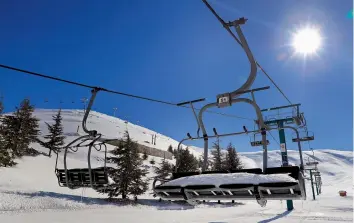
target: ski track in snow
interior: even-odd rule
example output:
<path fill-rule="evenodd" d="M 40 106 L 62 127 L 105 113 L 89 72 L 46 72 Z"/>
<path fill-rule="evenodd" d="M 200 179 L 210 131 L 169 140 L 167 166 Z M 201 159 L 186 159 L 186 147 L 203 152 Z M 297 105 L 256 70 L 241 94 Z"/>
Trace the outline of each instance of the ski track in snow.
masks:
<path fill-rule="evenodd" d="M 290 212 L 286 211 L 286 201 L 269 201 L 266 207 L 262 208 L 254 201 L 237 201 L 233 204 L 229 202 L 220 204 L 213 202 L 206 203 L 195 206 L 179 203 L 173 203 L 166 201 L 158 202 L 158 198 L 152 198 L 151 189 L 139 199 L 138 203 L 122 201 L 111 203 L 104 200 L 105 196 L 97 193 L 91 189 L 81 189 L 71 190 L 58 186 L 54 171 L 55 157 L 50 158 L 42 155 L 35 157 L 25 157 L 18 161 L 18 166 L 11 168 L 0 168 L 0 222 L 9 222 L 13 223 L 22 222 L 36 223 L 57 222 L 82 222 L 89 223 L 105 221 L 132 222 L 193 222 L 197 223 L 206 222 L 213 223 L 256 222 L 262 223 L 275 222 L 309 222 L 313 223 L 324 222 L 353 222 L 353 155 L 353 151 L 319 150 L 315 152 L 323 180 L 322 193 L 313 202 L 310 182 L 306 183 L 307 201 L 294 201 L 294 210 Z M 144 144 L 167 151 L 168 145 L 177 146 L 177 141 L 148 129 L 130 123 L 126 124 L 122 120 L 93 111 L 89 118 L 88 127 L 103 133 L 105 138 L 120 137 L 127 128 L 133 139 L 143 143 L 151 140 L 151 134 L 158 134 L 158 145 Z M 81 122 L 83 112 L 79 110 L 62 110 L 64 129 L 68 142 L 76 137 L 83 134 L 82 130 L 76 131 Z M 240 154 L 245 168 L 262 168 L 262 152 L 247 152 Z M 71 168 L 87 166 L 87 149 L 83 148 L 76 153 L 68 153 L 68 166 Z M 53 114 L 58 110 L 36 110 L 35 114 L 40 120 L 40 127 L 44 136 L 47 132 L 44 122 L 50 122 Z M 281 157 L 278 151 L 269 151 L 269 167 L 281 165 Z M 93 168 L 102 165 L 104 154 L 93 150 L 91 160 Z M 299 164 L 298 151 L 288 150 L 289 160 L 295 165 Z M 144 165 L 150 172 L 147 177 L 153 177 L 152 171 L 153 167 L 148 161 L 144 161 Z M 339 190 L 345 190 L 349 193 L 347 197 L 341 197 L 337 194 Z M 304 151 L 304 162 L 307 162 L 307 157 L 312 157 L 312 152 Z M 48 151 L 36 144 L 32 146 L 43 153 Z M 58 164 L 60 168 L 63 164 L 61 153 Z M 154 157 L 157 164 L 161 161 L 161 158 Z M 114 149 L 112 146 L 108 146 L 108 150 Z M 192 150 L 194 154 L 198 153 Z"/>

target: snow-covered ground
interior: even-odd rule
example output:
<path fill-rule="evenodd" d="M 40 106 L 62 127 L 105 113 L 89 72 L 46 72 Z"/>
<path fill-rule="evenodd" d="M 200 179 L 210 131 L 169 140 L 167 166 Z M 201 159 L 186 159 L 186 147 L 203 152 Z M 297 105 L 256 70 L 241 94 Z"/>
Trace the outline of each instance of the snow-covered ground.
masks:
<path fill-rule="evenodd" d="M 353 151 L 319 150 L 315 153 L 323 179 L 322 194 L 313 200 L 309 181 L 306 183 L 307 195 L 307 201 L 294 201 L 294 211 L 286 212 L 286 201 L 269 201 L 264 209 L 254 201 L 242 201 L 234 204 L 227 202 L 221 204 L 207 203 L 196 206 L 191 206 L 187 204 L 175 204 L 165 201 L 160 202 L 150 194 L 151 190 L 139 198 L 138 203 L 118 201 L 114 203 L 109 203 L 103 200 L 105 196 L 97 193 L 91 189 L 84 190 L 80 189 L 72 190 L 58 186 L 54 171 L 55 157 L 50 158 L 45 156 L 27 157 L 17 161 L 18 165 L 13 168 L 0 168 L 0 222 L 27 222 L 31 223 L 58 222 L 83 222 L 90 223 L 103 221 L 132 222 L 240 222 L 353 222 Z M 89 118 L 88 127 L 97 129 L 107 137 L 121 137 L 126 127 L 132 137 L 140 143 L 151 140 L 151 134 L 158 134 L 159 141 L 155 147 L 167 151 L 168 145 L 177 146 L 178 142 L 166 136 L 130 123 L 126 124 L 122 120 L 95 112 Z M 73 140 L 82 117 L 82 111 L 76 110 L 63 110 L 64 131 L 68 136 L 67 141 Z M 241 153 L 242 161 L 246 168 L 262 167 L 262 152 L 257 152 Z M 68 167 L 87 167 L 87 151 L 83 148 L 76 153 L 70 153 L 68 157 Z M 55 110 L 36 110 L 36 116 L 41 119 L 40 129 L 46 135 L 46 129 L 44 121 L 50 122 Z M 269 166 L 281 166 L 281 152 L 273 151 L 268 153 L 269 159 Z M 92 158 L 93 166 L 98 166 L 102 164 L 103 152 L 93 151 Z M 289 150 L 289 164 L 299 164 L 298 152 Z M 146 160 L 144 166 L 150 170 L 149 178 L 153 176 L 152 170 L 153 166 Z M 347 197 L 339 197 L 338 190 L 345 190 L 349 193 Z M 35 143 L 33 147 L 44 152 L 48 152 Z M 312 156 L 312 152 L 304 152 L 304 157 Z M 62 165 L 62 156 L 59 156 L 59 166 Z M 160 158 L 154 157 L 156 163 L 161 162 Z M 80 126 L 79 134 L 83 134 Z"/>

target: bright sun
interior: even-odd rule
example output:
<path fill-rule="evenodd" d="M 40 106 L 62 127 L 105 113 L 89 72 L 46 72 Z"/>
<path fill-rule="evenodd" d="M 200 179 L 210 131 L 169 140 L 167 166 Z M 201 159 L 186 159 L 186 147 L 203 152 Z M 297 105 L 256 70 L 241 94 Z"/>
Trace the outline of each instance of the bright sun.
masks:
<path fill-rule="evenodd" d="M 322 41 L 322 39 L 319 30 L 318 30 L 314 28 L 305 28 L 300 30 L 299 30 L 294 34 L 293 39 L 292 45 L 297 53 L 299 53 L 305 55 L 312 54 L 316 53 L 319 48 L 320 48 Z"/>

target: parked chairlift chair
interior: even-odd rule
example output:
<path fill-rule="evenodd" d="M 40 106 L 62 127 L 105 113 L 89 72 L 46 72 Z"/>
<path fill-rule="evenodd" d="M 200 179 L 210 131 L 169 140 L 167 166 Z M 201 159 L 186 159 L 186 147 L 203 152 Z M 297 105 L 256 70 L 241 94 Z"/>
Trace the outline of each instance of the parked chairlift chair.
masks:
<path fill-rule="evenodd" d="M 156 196 L 162 198 L 160 199 L 173 201 L 184 200 L 193 205 L 203 200 L 255 200 L 262 206 L 266 205 L 267 200 L 291 200 L 306 199 L 306 194 L 303 173 L 303 169 L 297 166 L 279 167 L 267 168 L 265 164 L 263 171 L 259 168 L 224 171 L 209 171 L 197 172 L 173 173 L 171 177 L 166 179 L 156 178 L 153 183 L 153 190 Z M 190 135 L 179 143 L 178 150 L 181 148 L 182 142 L 189 140 L 204 139 L 205 151 L 207 148 L 207 142 L 209 138 L 223 137 L 228 136 L 246 134 L 248 131 L 226 134 L 218 134 L 214 131 L 215 136 L 207 136 L 204 125 L 202 122 L 202 113 L 206 108 L 213 107 L 217 107 L 221 108 L 232 104 L 231 92 L 217 95 L 217 102 L 208 104 L 201 108 L 197 120 L 198 127 L 201 127 L 203 131 L 203 136 L 192 138 Z M 289 181 L 282 180 L 270 182 L 265 180 L 261 183 L 251 181 L 246 183 L 232 182 L 234 178 L 237 179 L 238 175 L 258 177 L 269 178 L 265 175 L 277 175 L 272 179 L 279 179 L 279 174 L 285 174 Z M 236 24 L 236 32 L 239 34 L 242 45 L 250 61 L 252 67 L 257 67 L 247 43 L 237 22 L 242 25 L 246 20 L 242 18 L 230 24 Z M 258 105 L 253 100 L 237 98 L 236 100 L 252 104 L 255 108 L 259 119 L 262 118 Z M 270 128 L 266 129 L 263 124 L 257 132 L 261 132 L 265 135 L 267 130 L 271 130 Z M 218 182 L 213 179 L 218 176 L 222 179 Z M 191 181 L 196 178 L 205 178 L 199 181 Z M 207 160 L 204 160 L 203 170 L 205 168 Z M 300 156 L 302 159 L 301 151 L 301 147 L 299 147 Z M 210 177 L 208 182 L 203 180 Z M 256 131 L 251 131 L 248 133 L 256 133 Z M 254 77 L 252 73 L 251 71 L 250 77 Z M 223 179 L 229 178 L 227 182 Z M 256 73 L 256 68 L 252 71 Z M 233 92 L 236 96 L 238 92 Z M 206 159 L 209 158 L 204 154 Z M 266 151 L 266 144 L 264 146 Z"/>
<path fill-rule="evenodd" d="M 157 196 L 164 200 L 179 201 L 184 200 L 193 205 L 197 204 L 200 200 L 256 200 L 261 206 L 265 206 L 268 200 L 300 200 L 306 199 L 305 182 L 303 171 L 297 166 L 288 166 L 286 167 L 277 167 L 267 168 L 264 172 L 260 168 L 223 171 L 186 172 L 180 173 L 174 172 L 171 177 L 166 179 L 156 178 L 153 183 L 153 190 L 156 196 Z M 287 174 L 294 179 L 293 182 L 251 183 L 225 183 L 219 185 L 215 183 L 205 184 L 195 184 L 191 183 L 186 185 L 173 185 L 174 180 L 191 177 L 199 175 L 211 174 L 215 175 L 222 174 L 232 174 L 235 173 L 247 173 L 261 176 L 268 175 Z M 180 146 L 184 140 L 193 140 L 197 139 L 188 137 L 180 142 Z M 218 137 L 223 137 L 223 135 L 214 134 Z M 170 181 L 172 185 L 168 185 Z M 215 134 L 217 132 L 213 129 Z M 202 139 L 203 137 L 197 138 Z"/>
<path fill-rule="evenodd" d="M 209 171 L 201 172 L 179 173 L 173 173 L 171 178 L 167 179 L 156 179 L 153 183 L 153 189 L 156 195 L 157 196 L 164 200 L 173 200 L 171 201 L 185 200 L 189 203 L 194 205 L 203 200 L 255 200 L 262 206 L 266 205 L 267 200 L 298 200 L 305 199 L 306 195 L 304 183 L 304 178 L 298 166 L 291 166 L 287 167 L 279 167 L 267 168 L 263 173 L 260 168 L 236 170 L 228 172 L 226 171 Z M 170 186 L 164 184 L 180 178 L 206 174 L 225 174 L 238 173 L 249 173 L 258 175 L 283 174 L 288 174 L 297 181 L 293 182 L 284 182 L 262 183 L 257 184 L 249 183 L 230 183 L 218 185 L 212 184 L 207 185 L 203 184 L 193 184 L 182 186 L 174 185 Z M 162 183 L 160 185 L 156 185 L 157 181 Z"/>

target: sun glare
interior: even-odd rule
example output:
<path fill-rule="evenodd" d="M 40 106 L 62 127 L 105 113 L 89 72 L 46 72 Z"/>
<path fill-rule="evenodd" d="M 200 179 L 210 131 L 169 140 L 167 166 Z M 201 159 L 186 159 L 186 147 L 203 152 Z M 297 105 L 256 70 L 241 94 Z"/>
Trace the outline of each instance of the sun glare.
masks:
<path fill-rule="evenodd" d="M 317 50 L 321 47 L 322 39 L 319 30 L 312 28 L 307 27 L 297 31 L 294 35 L 293 38 L 292 45 L 294 48 L 296 53 L 299 53 L 304 55 L 305 56 L 309 54 L 313 54 L 317 52 Z"/>

